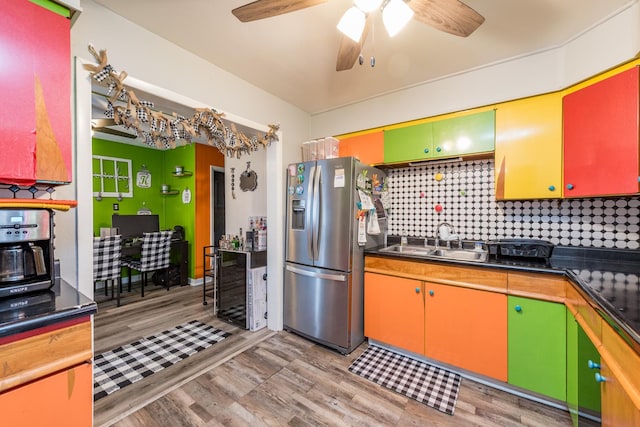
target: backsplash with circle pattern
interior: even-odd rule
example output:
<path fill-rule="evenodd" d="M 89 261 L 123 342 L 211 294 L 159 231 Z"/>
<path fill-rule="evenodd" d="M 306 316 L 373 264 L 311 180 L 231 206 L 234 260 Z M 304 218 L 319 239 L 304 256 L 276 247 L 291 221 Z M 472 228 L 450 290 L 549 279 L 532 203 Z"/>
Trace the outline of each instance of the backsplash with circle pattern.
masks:
<path fill-rule="evenodd" d="M 548 240 L 554 244 L 588 247 L 631 249 L 640 249 L 640 197 L 626 197 L 550 200 L 496 201 L 494 183 L 494 160 L 488 159 L 445 164 L 392 169 L 388 171 L 391 200 L 388 223 L 388 234 L 393 235 L 405 235 L 419 237 L 433 237 L 438 224 L 442 222 L 450 223 L 463 240 L 488 240 L 506 238 L 527 238 Z M 441 173 L 443 177 L 439 182 L 435 178 L 436 173 Z M 442 206 L 442 212 L 436 212 L 435 208 L 438 204 Z"/>

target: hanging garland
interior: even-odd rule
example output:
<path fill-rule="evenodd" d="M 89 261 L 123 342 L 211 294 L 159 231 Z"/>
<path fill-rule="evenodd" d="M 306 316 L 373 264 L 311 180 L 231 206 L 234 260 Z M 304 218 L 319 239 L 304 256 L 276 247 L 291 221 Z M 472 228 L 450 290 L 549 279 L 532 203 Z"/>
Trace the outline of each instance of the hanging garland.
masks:
<path fill-rule="evenodd" d="M 93 46 L 89 45 L 89 51 L 99 64 L 85 64 L 84 68 L 90 72 L 92 78 L 99 84 L 107 88 L 108 105 L 104 115 L 108 118 L 113 119 L 115 123 L 136 132 L 137 137 L 141 139 L 148 145 L 163 149 L 175 148 L 179 139 L 189 144 L 195 136 L 205 137 L 210 145 L 215 146 L 224 156 L 240 158 L 242 154 L 250 154 L 261 146 L 265 148 L 278 139 L 276 132 L 280 126 L 276 124 L 269 125 L 270 130 L 261 137 L 255 136 L 249 137 L 237 130 L 234 123 L 227 127 L 222 120 L 224 114 L 208 108 L 194 108 L 195 114 L 189 118 L 181 116 L 174 112 L 170 115 L 153 110 L 154 104 L 148 101 L 139 100 L 135 93 L 123 84 L 127 74 L 124 70 L 118 74 L 112 66 L 108 64 L 106 50 L 102 50 L 98 53 Z M 116 100 L 127 104 L 125 105 L 116 105 Z"/>

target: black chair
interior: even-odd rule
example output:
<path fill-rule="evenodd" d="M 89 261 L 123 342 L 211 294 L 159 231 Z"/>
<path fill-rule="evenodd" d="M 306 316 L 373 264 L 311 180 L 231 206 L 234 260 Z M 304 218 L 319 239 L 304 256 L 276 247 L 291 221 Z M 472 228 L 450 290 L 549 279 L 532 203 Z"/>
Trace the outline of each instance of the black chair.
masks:
<path fill-rule="evenodd" d="M 129 284 L 131 284 L 131 270 L 136 270 L 140 272 L 142 276 L 141 285 L 141 296 L 144 297 L 144 289 L 147 282 L 147 273 L 168 268 L 170 264 L 170 246 L 172 231 L 159 231 L 161 232 L 144 233 L 142 241 L 140 259 L 127 259 L 122 261 L 122 266 L 129 268 L 128 272 Z"/>
<path fill-rule="evenodd" d="M 111 287 L 112 299 L 114 292 L 113 281 L 116 280 L 117 284 L 116 288 L 117 300 L 117 306 L 120 306 L 121 270 L 121 235 L 102 237 L 94 237 L 93 248 L 93 268 L 94 294 L 96 290 L 96 283 L 99 281 L 105 281 L 105 295 L 108 295 L 108 286 L 111 281 Z"/>

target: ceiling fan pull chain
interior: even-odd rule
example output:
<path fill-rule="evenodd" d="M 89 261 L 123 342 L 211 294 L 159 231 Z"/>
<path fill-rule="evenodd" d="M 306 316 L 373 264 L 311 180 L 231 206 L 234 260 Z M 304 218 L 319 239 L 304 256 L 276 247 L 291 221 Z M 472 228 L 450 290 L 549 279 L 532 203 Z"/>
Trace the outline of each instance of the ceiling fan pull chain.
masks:
<path fill-rule="evenodd" d="M 372 46 L 372 55 L 370 59 L 370 65 L 372 68 L 375 67 L 375 61 L 376 63 L 375 56 L 375 21 L 371 23 L 372 28 L 371 32 Z"/>

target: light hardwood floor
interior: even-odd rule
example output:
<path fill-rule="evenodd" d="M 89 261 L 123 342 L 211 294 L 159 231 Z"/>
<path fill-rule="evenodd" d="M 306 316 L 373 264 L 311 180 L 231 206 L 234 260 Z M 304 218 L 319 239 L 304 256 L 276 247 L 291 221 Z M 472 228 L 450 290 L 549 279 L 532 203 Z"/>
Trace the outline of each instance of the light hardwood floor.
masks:
<path fill-rule="evenodd" d="M 186 321 L 196 319 L 232 333 L 230 337 L 199 353 L 96 402 L 94 410 L 94 426 L 138 426 L 304 426 L 331 425 L 386 426 L 571 426 L 568 413 L 497 390 L 463 378 L 454 416 L 450 416 L 381 387 L 349 372 L 347 368 L 367 347 L 366 342 L 347 357 L 290 333 L 264 330 L 251 333 L 220 321 L 213 316 L 211 305 L 203 306 L 201 288 L 184 287 L 167 290 L 151 287 L 144 299 L 127 297 L 119 309 L 110 301 L 99 303 L 99 311 L 95 318 L 95 354 L 105 351 L 147 335 L 164 330 Z"/>

